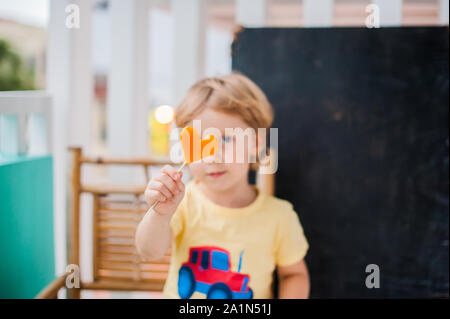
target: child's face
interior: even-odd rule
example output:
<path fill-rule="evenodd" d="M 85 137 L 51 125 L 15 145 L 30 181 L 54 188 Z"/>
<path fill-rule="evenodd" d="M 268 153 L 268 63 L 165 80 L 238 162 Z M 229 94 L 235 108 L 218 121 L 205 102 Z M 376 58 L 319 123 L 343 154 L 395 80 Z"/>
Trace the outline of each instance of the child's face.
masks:
<path fill-rule="evenodd" d="M 212 129 L 220 131 L 221 137 L 219 141 L 219 149 L 215 155 L 198 162 L 193 163 L 189 165 L 191 173 L 193 177 L 206 185 L 211 191 L 221 191 L 229 189 L 236 186 L 240 183 L 248 183 L 248 172 L 250 165 L 248 158 L 249 154 L 256 155 L 256 146 L 257 144 L 255 136 L 251 138 L 233 135 L 226 135 L 226 128 L 230 128 L 234 131 L 239 128 L 243 130 L 250 128 L 239 116 L 226 114 L 207 108 L 194 120 L 201 120 L 201 132 L 198 133 L 204 138 L 211 133 L 215 135 Z M 239 144 L 239 139 L 245 142 Z"/>

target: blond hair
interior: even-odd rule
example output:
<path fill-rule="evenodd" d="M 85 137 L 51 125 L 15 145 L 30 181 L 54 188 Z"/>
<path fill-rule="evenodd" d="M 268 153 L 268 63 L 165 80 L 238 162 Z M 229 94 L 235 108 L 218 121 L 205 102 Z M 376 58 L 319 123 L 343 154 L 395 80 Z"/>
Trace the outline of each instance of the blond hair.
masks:
<path fill-rule="evenodd" d="M 176 111 L 176 125 L 181 128 L 186 126 L 207 107 L 224 113 L 241 117 L 243 121 L 256 131 L 260 128 L 264 128 L 269 129 L 273 121 L 273 110 L 271 105 L 263 91 L 252 81 L 247 77 L 235 71 L 227 75 L 218 77 L 211 77 L 201 80 L 193 85 L 188 91 L 181 102 Z M 255 165 L 251 165 L 251 169 L 257 169 L 259 160 Z"/>
<path fill-rule="evenodd" d="M 256 130 L 259 128 L 270 128 L 273 120 L 273 110 L 266 96 L 258 86 L 246 76 L 234 71 L 230 74 L 218 77 L 211 77 L 201 80 L 195 84 L 189 89 L 176 111 L 176 123 L 178 127 L 184 127 L 206 108 L 209 107 L 217 111 L 239 116 L 251 127 Z"/>

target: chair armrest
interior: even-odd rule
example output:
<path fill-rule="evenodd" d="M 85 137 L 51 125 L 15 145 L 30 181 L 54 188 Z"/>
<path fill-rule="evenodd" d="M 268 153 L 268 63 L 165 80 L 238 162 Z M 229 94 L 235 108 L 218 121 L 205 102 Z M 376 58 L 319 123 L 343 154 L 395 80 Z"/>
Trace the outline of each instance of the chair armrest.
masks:
<path fill-rule="evenodd" d="M 38 295 L 34 298 L 37 299 L 57 299 L 57 296 L 58 292 L 61 288 L 65 287 L 65 282 L 67 275 L 68 274 L 65 274 L 57 278 L 40 291 Z"/>

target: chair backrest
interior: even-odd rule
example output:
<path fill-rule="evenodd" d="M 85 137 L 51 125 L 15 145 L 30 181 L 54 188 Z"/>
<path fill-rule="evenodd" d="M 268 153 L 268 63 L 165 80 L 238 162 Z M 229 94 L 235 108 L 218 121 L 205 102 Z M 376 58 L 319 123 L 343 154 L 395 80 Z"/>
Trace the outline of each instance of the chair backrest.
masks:
<path fill-rule="evenodd" d="M 149 262 L 143 259 L 136 251 L 134 238 L 137 226 L 148 209 L 143 197 L 146 185 L 126 185 L 104 184 L 96 185 L 83 183 L 81 176 L 82 167 L 88 164 L 101 165 L 113 165 L 142 166 L 147 184 L 150 179 L 149 168 L 153 166 L 159 166 L 170 164 L 170 160 L 145 158 L 95 158 L 84 156 L 80 148 L 70 148 L 72 156 L 70 242 L 69 263 L 79 265 L 80 257 L 80 201 L 82 192 L 93 195 L 92 223 L 93 239 L 93 282 L 81 282 L 81 289 L 161 291 L 167 276 L 170 260 L 170 250 L 161 260 Z M 274 194 L 274 176 L 270 174 L 256 175 L 256 181 L 263 192 Z M 80 298 L 79 289 L 69 289 L 70 298 Z"/>

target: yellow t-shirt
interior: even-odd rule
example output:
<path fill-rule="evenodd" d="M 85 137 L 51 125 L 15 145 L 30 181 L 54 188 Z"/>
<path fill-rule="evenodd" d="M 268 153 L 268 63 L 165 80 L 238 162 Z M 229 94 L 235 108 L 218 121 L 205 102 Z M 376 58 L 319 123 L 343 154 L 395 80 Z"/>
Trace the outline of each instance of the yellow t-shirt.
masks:
<path fill-rule="evenodd" d="M 309 247 L 297 215 L 289 202 L 264 194 L 255 186 L 258 194 L 254 202 L 244 208 L 229 208 L 217 205 L 203 195 L 197 185 L 194 180 L 187 183 L 185 195 L 177 210 L 169 223 L 173 233 L 171 263 L 163 294 L 165 298 L 222 298 L 231 299 L 260 298 L 272 298 L 273 273 L 276 266 L 288 266 L 303 259 Z"/>

